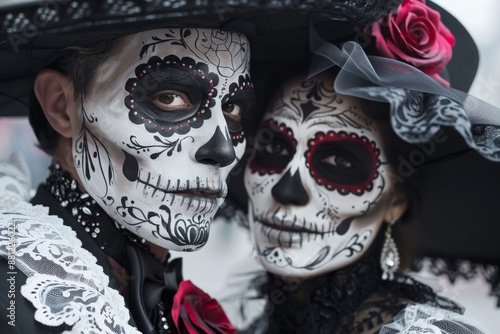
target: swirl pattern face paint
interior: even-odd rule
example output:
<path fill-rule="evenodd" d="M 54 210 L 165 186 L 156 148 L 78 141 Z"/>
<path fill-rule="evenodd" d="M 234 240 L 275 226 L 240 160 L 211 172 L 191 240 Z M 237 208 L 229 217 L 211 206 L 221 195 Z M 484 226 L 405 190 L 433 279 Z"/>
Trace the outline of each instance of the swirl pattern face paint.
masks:
<path fill-rule="evenodd" d="M 251 108 L 254 101 L 252 84 L 249 75 L 249 45 L 245 36 L 237 33 L 208 29 L 179 29 L 150 30 L 127 36 L 120 40 L 114 54 L 97 68 L 89 93 L 76 104 L 73 122 L 73 157 L 78 174 L 85 189 L 112 218 L 137 235 L 161 247 L 181 251 L 198 250 L 208 240 L 210 222 L 227 193 L 226 178 L 231 170 L 244 153 L 245 142 L 240 122 L 243 113 Z"/>
<path fill-rule="evenodd" d="M 338 269 L 355 261 L 362 256 L 377 235 L 391 202 L 392 186 L 389 175 L 392 171 L 384 152 L 384 143 L 379 125 L 364 112 L 367 104 L 356 98 L 337 94 L 334 90 L 331 76 L 325 74 L 305 81 L 298 77 L 286 82 L 269 109 L 262 124 L 261 130 L 266 132 L 266 140 L 257 143 L 253 156 L 246 169 L 245 185 L 249 198 L 249 210 L 251 231 L 261 264 L 269 271 L 276 274 L 308 277 Z"/>

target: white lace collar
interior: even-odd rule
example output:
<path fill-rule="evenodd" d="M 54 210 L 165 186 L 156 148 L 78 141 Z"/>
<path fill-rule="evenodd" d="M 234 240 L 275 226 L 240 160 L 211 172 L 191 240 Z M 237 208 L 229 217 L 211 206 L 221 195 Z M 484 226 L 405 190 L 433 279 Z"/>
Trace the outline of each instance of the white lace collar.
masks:
<path fill-rule="evenodd" d="M 35 206 L 11 196 L 0 196 L 0 255 L 7 258 L 12 244 L 12 230 L 15 229 L 16 267 L 28 276 L 26 284 L 21 287 L 21 294 L 36 307 L 35 319 L 46 326 L 59 326 L 64 324 L 72 326 L 72 330 L 63 333 L 140 333 L 128 324 L 130 317 L 123 298 L 117 291 L 109 287 L 109 279 L 97 263 L 97 259 L 89 252 L 81 247 L 82 245 L 75 232 L 69 227 L 64 225 L 60 218 L 48 215 L 48 208 L 39 205 Z"/>

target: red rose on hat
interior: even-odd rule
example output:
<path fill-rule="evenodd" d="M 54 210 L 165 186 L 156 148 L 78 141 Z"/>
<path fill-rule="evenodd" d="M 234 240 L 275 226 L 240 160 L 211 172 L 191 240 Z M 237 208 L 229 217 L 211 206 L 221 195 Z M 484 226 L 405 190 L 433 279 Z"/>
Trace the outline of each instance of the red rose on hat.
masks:
<path fill-rule="evenodd" d="M 207 294 L 194 285 L 191 281 L 187 280 L 181 282 L 173 301 L 173 305 L 171 313 L 173 321 L 177 329 L 180 334 L 196 334 L 200 333 L 219 334 L 237 334 L 236 330 L 230 322 L 218 302 Z"/>
<path fill-rule="evenodd" d="M 432 77 L 448 88 L 450 84 L 438 75 L 445 69 L 452 56 L 452 48 L 455 43 L 455 37 L 441 21 L 440 13 L 428 7 L 424 0 L 404 0 L 397 10 L 366 28 L 365 32 L 374 39 L 374 45 L 379 55 L 405 62 L 417 68 Z"/>

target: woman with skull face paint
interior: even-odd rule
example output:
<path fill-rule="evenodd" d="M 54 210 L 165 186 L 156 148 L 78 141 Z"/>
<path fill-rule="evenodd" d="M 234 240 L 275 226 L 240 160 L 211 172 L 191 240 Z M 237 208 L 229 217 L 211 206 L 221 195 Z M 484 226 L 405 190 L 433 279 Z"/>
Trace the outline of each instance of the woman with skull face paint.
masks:
<path fill-rule="evenodd" d="M 394 251 L 391 229 L 407 210 L 409 204 L 408 193 L 396 180 L 395 159 L 389 154 L 402 154 L 388 144 L 388 125 L 373 116 L 389 110 L 385 105 L 337 93 L 333 88 L 333 73 L 324 72 L 307 80 L 304 75 L 295 77 L 285 82 L 264 117 L 254 155 L 247 167 L 245 175 L 245 187 L 249 196 L 249 225 L 259 262 L 269 274 L 266 283 L 258 288 L 265 294 L 279 293 L 281 302 L 272 305 L 272 313 L 267 322 L 258 321 L 259 326 L 265 323 L 265 328 L 251 328 L 248 332 L 283 333 L 376 333 L 410 302 L 425 302 L 431 305 L 461 311 L 459 306 L 435 296 L 431 289 L 406 277 L 398 276 L 392 269 L 399 261 L 399 254 Z"/>
<path fill-rule="evenodd" d="M 425 158 L 426 163 L 438 163 L 473 153 L 475 159 L 498 161 L 498 149 L 482 136 L 475 135 L 478 111 L 484 111 L 481 120 L 486 128 L 496 129 L 499 125 L 499 110 L 476 99 L 478 109 L 464 103 L 469 96 L 457 90 L 443 88 L 443 79 L 436 74 L 431 77 L 408 65 L 391 59 L 367 56 L 358 44 L 349 41 L 340 49 L 315 37 L 313 41 L 313 49 L 319 57 L 313 59 L 308 78 L 304 73 L 286 80 L 268 107 L 258 132 L 253 154 L 246 167 L 244 184 L 248 197 L 248 219 L 256 258 L 268 274 L 253 280 L 251 284 L 265 301 L 266 306 L 252 323 L 243 326 L 244 332 L 255 333 L 490 333 L 480 323 L 459 314 L 464 310 L 452 301 L 439 297 L 427 286 L 397 272 L 401 260 L 398 252 L 401 242 L 394 242 L 392 229 L 401 226 L 401 220 L 415 220 L 418 214 L 409 214 L 409 209 L 419 211 L 415 197 L 419 178 L 401 174 L 401 157 L 410 157 L 421 147 L 413 144 L 431 142 L 440 143 L 456 134 L 449 130 L 440 130 L 440 126 L 448 126 L 464 137 L 466 144 L 454 142 L 442 151 Z M 409 229 L 403 229 L 402 241 L 411 242 L 415 235 Z M 399 9 L 405 11 L 412 1 L 406 1 Z M 243 302 L 242 310 L 256 311 Z M 249 304 L 257 297 L 251 295 Z"/>
<path fill-rule="evenodd" d="M 0 307 L 10 313 L 0 321 L 1 333 L 97 332 L 107 333 L 235 333 L 234 329 L 216 302 L 187 281 L 182 281 L 180 261 L 168 261 L 167 251 L 195 251 L 207 242 L 210 222 L 227 193 L 226 178 L 243 153 L 246 144 L 240 119 L 252 109 L 254 89 L 250 75 L 250 43 L 256 67 L 251 78 L 262 82 L 276 65 L 283 63 L 282 56 L 298 59 L 303 57 L 307 46 L 307 31 L 310 24 L 318 26 L 329 41 L 352 31 L 351 21 L 364 26 L 388 13 L 396 5 L 370 1 L 361 6 L 355 2 L 333 1 L 326 5 L 306 2 L 286 11 L 275 4 L 256 1 L 232 1 L 231 6 L 195 1 L 153 1 L 134 0 L 125 2 L 80 1 L 24 4 L 0 9 L 3 30 L 0 35 L 1 91 L 2 114 L 18 114 L 20 109 L 30 108 L 30 118 L 41 147 L 55 158 L 48 177 L 31 200 L 18 173 L 9 174 L 0 198 L 0 269 L 13 275 L 1 285 Z"/>

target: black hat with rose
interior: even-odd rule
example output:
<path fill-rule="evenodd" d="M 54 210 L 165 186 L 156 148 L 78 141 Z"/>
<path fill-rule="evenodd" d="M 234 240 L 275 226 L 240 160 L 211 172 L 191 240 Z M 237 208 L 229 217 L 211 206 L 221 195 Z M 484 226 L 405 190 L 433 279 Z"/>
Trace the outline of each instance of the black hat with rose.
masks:
<path fill-rule="evenodd" d="M 423 0 L 404 0 L 397 10 L 376 22 L 340 39 L 334 46 L 312 33 L 310 40 L 312 50 L 316 55 L 311 64 L 310 76 L 335 66 L 342 68 L 334 86 L 337 92 L 391 104 L 391 114 L 386 117 L 404 147 L 394 163 L 397 168 L 396 181 L 412 185 L 417 205 L 411 218 L 417 224 L 410 224 L 405 228 L 416 228 L 417 255 L 445 257 L 453 260 L 462 259 L 498 264 L 500 260 L 496 237 L 500 232 L 500 225 L 495 223 L 496 217 L 500 216 L 500 208 L 496 203 L 496 191 L 500 185 L 500 110 L 465 93 L 473 82 L 479 62 L 478 50 L 472 38 L 465 28 L 454 16 L 432 2 Z M 235 175 L 230 198 L 245 208 L 247 199 L 242 195 L 241 175 Z"/>
<path fill-rule="evenodd" d="M 307 55 L 308 29 L 311 24 L 320 32 L 325 31 L 323 38 L 333 40 L 350 33 L 354 26 L 367 24 L 383 16 L 396 6 L 396 2 L 364 1 L 332 1 L 321 3 L 299 0 L 289 2 L 290 8 L 276 2 L 248 1 L 160 1 L 154 0 L 54 1 L 29 2 L 0 8 L 0 20 L 2 27 L 0 34 L 0 115 L 20 116 L 30 112 L 32 124 L 42 122 L 44 117 L 34 106 L 32 83 L 38 72 L 45 67 L 51 66 L 63 56 L 68 48 L 84 47 L 132 33 L 166 27 L 195 28 L 212 28 L 243 33 L 249 38 L 254 62 L 252 76 L 255 85 L 265 80 L 259 78 L 277 63 L 282 63 L 284 58 L 301 59 Z M 141 247 L 134 234 L 118 234 L 98 205 L 77 191 L 76 183 L 58 164 L 54 164 L 46 187 L 62 190 L 54 192 L 62 196 L 52 207 L 61 209 L 60 218 L 68 209 L 73 215 L 80 210 L 92 213 L 92 222 L 104 221 L 99 225 L 100 234 L 114 246 L 106 246 L 107 254 L 111 254 L 113 249 L 120 249 L 119 256 L 111 256 L 121 264 L 120 256 L 127 252 L 123 267 L 129 270 L 130 279 L 129 300 L 128 305 L 137 326 L 142 332 L 157 333 L 183 332 L 196 333 L 204 332 L 235 333 L 234 328 L 228 321 L 218 304 L 188 281 L 182 281 L 179 262 L 171 261 L 165 264 L 165 268 Z M 85 249 L 99 246 L 103 249 L 103 243 L 95 242 L 84 233 L 78 238 L 87 241 Z M 33 203 L 46 203 L 44 199 L 35 198 Z M 221 33 L 221 43 L 229 43 Z M 51 198 L 49 194 L 42 193 L 42 197 Z M 123 240 L 122 247 L 114 247 Z M 27 320 L 32 311 L 26 311 Z M 98 249 L 91 254 L 100 254 Z"/>
<path fill-rule="evenodd" d="M 409 80 L 384 75 L 385 65 L 376 68 L 382 82 L 373 86 L 398 87 L 405 88 L 406 95 L 400 103 L 387 98 L 392 105 L 392 124 L 396 133 L 406 141 L 416 144 L 406 155 L 398 158 L 398 174 L 402 183 L 411 177 L 416 187 L 418 198 L 418 208 L 415 213 L 416 226 L 418 234 L 418 251 L 420 255 L 449 258 L 453 261 L 463 259 L 500 265 L 500 253 L 494 235 L 500 234 L 500 226 L 493 221 L 500 215 L 500 210 L 495 200 L 496 189 L 500 186 L 499 141 L 500 110 L 463 93 L 470 88 L 478 66 L 478 51 L 470 35 L 460 22 L 445 10 L 429 1 L 421 0 L 405 0 L 396 12 L 368 27 L 365 31 L 371 38 L 371 49 L 374 54 L 408 63 L 438 81 L 446 88 L 449 82 L 453 88 L 445 90 L 430 80 L 426 82 L 413 72 L 408 76 Z M 414 94 L 420 90 L 426 93 Z"/>
<path fill-rule="evenodd" d="M 411 184 L 415 197 L 411 228 L 416 229 L 416 234 L 406 231 L 407 239 L 416 239 L 417 255 L 446 259 L 450 272 L 454 272 L 456 263 L 466 260 L 488 265 L 491 293 L 498 297 L 500 254 L 496 237 L 500 232 L 500 225 L 495 221 L 500 214 L 495 195 L 500 185 L 500 109 L 465 93 L 472 83 L 478 63 L 477 48 L 465 29 L 453 16 L 434 4 L 424 0 L 404 0 L 395 12 L 364 29 L 368 42 L 363 49 L 358 43 L 346 42 L 341 49 L 317 38 L 313 38 L 313 49 L 317 56 L 311 67 L 311 75 L 336 65 L 341 68 L 334 85 L 336 92 L 390 104 L 390 114 L 387 119 L 398 138 L 409 145 L 403 149 L 394 164 L 397 169 L 395 179 L 403 184 Z"/>
<path fill-rule="evenodd" d="M 397 184 L 412 184 L 419 203 L 411 219 L 420 237 L 417 244 L 419 255 L 433 255 L 496 262 L 500 253 L 494 240 L 498 234 L 483 235 L 499 229 L 498 224 L 492 224 L 491 220 L 498 216 L 498 207 L 495 203 L 495 190 L 500 186 L 498 131 L 500 124 L 500 110 L 466 94 L 473 80 L 478 63 L 476 46 L 464 27 L 452 16 L 439 7 L 423 0 L 404 0 L 397 10 L 373 24 L 333 44 L 323 40 L 311 30 L 311 48 L 315 56 L 310 65 L 309 78 L 331 69 L 335 76 L 334 92 L 384 103 L 388 106 L 376 111 L 382 115 L 379 120 L 393 127 L 383 143 L 393 148 L 396 142 L 401 142 L 392 164 L 396 171 L 394 178 Z M 285 303 L 275 306 L 268 322 L 288 326 L 287 333 L 296 330 L 299 323 L 321 327 L 320 317 L 314 318 L 311 304 L 316 303 L 329 324 L 338 323 L 328 318 L 329 307 L 344 312 L 346 308 L 341 307 L 331 300 L 348 300 L 349 286 L 355 279 L 342 281 L 341 288 L 332 293 L 322 288 L 335 280 L 334 276 L 325 275 L 326 279 L 320 281 L 308 278 L 299 288 L 294 280 L 290 295 L 296 294 L 297 304 L 287 294 Z M 285 285 L 271 273 L 268 279 L 253 282 L 259 290 L 263 285 L 261 295 L 272 298 L 272 292 Z M 276 196 L 276 204 L 295 212 L 308 203 L 281 203 Z M 394 257 L 384 258 L 385 244 L 381 251 L 382 269 L 388 262 L 394 269 Z M 412 231 L 403 231 L 405 241 L 416 238 Z M 269 148 L 270 132 L 266 130 L 263 147 Z M 262 182 L 253 188 L 255 193 L 262 192 Z M 462 179 L 454 179 L 453 173 L 460 173 Z M 314 290 L 310 297 L 306 285 Z M 472 233 L 482 229 L 483 236 Z M 479 220 L 469 219 L 470 215 L 476 215 Z M 311 93 L 306 96 L 312 100 L 316 97 Z M 486 237 L 490 238 L 488 244 L 482 244 Z M 245 309 L 246 305 L 241 310 L 242 315 L 246 316 Z M 280 116 L 288 109 L 282 107 Z M 228 213 L 235 217 L 230 207 Z M 288 258 L 284 255 L 284 267 Z M 488 210 L 481 210 L 485 204 Z M 402 331 L 410 328 L 396 328 Z M 379 249 L 375 244 L 371 249 Z M 336 244 L 331 247 L 342 247 Z"/>

